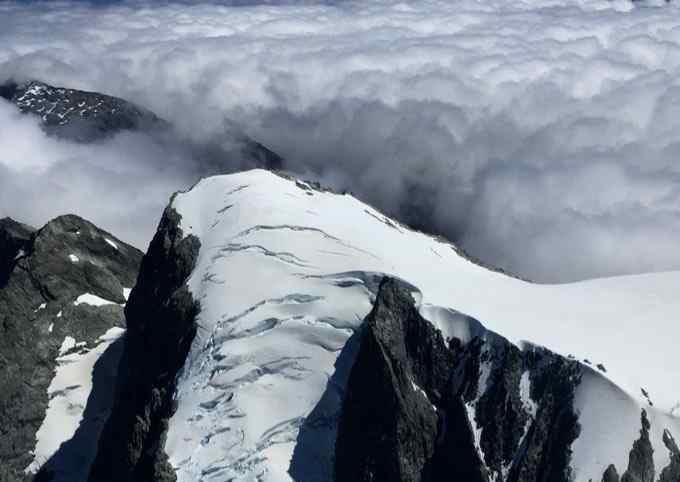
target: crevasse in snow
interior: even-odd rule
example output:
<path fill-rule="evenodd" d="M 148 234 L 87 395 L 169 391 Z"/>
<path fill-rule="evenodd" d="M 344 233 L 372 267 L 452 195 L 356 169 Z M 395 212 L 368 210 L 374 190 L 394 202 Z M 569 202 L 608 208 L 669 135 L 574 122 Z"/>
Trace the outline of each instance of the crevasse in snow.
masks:
<path fill-rule="evenodd" d="M 561 285 L 538 285 L 495 272 L 469 261 L 452 244 L 406 228 L 352 197 L 314 189 L 311 185 L 259 170 L 204 179 L 187 192 L 175 196 L 172 206 L 180 215 L 183 234 L 199 237 L 201 246 L 197 264 L 188 282 L 191 293 L 201 304 L 197 334 L 178 384 L 178 409 L 170 423 L 166 449 L 181 482 L 218 479 L 277 481 L 292 480 L 289 471 L 295 454 L 299 430 L 312 410 L 318 418 L 313 430 L 319 450 L 313 467 L 319 477 L 330 473 L 332 461 L 324 444 L 331 448 L 343 389 L 335 372 L 346 343 L 369 311 L 382 274 L 397 276 L 413 285 L 422 314 L 445 332 L 470 338 L 474 329 L 444 314 L 450 309 L 476 318 L 487 328 L 522 346 L 523 340 L 606 367 L 606 373 L 588 369 L 575 399 L 584 429 L 574 446 L 573 462 L 576 480 L 600 480 L 606 466 L 613 462 L 620 473 L 625 471 L 629 449 L 639 433 L 641 407 L 650 414 L 656 467 L 664 467 L 669 459 L 660 435 L 666 427 L 680 440 L 680 420 L 669 414 L 680 398 L 675 388 L 680 386 L 680 366 L 672 363 L 678 331 L 675 317 L 680 307 L 680 272 L 600 279 Z M 641 386 L 650 394 L 654 407 L 641 394 Z M 318 415 L 322 394 L 325 402 Z"/>

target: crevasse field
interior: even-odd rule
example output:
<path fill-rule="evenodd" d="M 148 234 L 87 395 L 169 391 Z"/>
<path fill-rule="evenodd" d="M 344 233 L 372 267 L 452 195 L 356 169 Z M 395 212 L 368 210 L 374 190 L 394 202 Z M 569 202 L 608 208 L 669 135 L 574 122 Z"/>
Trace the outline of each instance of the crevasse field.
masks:
<path fill-rule="evenodd" d="M 197 263 L 187 283 L 193 296 L 201 304 L 197 335 L 178 381 L 177 411 L 170 420 L 166 450 L 180 481 L 224 479 L 282 482 L 293 480 L 331 480 L 335 434 L 350 359 L 352 337 L 371 308 L 377 286 L 383 275 L 396 276 L 410 283 L 421 313 L 445 334 L 467 342 L 475 336 L 488 337 L 490 329 L 527 350 L 535 343 L 583 362 L 584 376 L 576 391 L 574 405 L 582 430 L 571 449 L 575 481 L 599 480 L 610 463 L 625 471 L 631 446 L 639 436 L 641 409 L 649 415 L 655 467 L 666 467 L 670 457 L 661 442 L 664 432 L 679 433 L 680 373 L 674 360 L 680 272 L 632 276 L 558 285 L 537 285 L 489 270 L 466 259 L 451 244 L 405 228 L 350 196 L 316 191 L 304 183 L 286 179 L 261 169 L 233 175 L 206 178 L 171 203 L 180 216 L 184 236 L 194 235 L 202 242 Z M 520 382 L 523 401 L 534 418 L 536 407 L 529 394 L 531 382 L 527 371 Z M 486 391 L 491 362 L 482 366 L 478 397 Z M 474 429 L 477 400 L 466 405 Z M 307 419 L 307 437 L 298 437 L 299 429 Z M 476 318 L 485 328 L 479 327 L 461 312 Z M 305 477 L 295 477 L 301 465 Z M 306 439 L 308 446 L 296 453 Z"/>

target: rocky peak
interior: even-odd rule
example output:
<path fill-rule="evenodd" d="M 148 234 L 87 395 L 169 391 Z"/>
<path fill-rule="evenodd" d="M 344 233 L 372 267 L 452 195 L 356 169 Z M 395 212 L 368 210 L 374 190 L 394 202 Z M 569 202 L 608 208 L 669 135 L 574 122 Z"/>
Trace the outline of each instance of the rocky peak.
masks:
<path fill-rule="evenodd" d="M 31 249 L 31 256 L 25 262 L 39 283 L 45 296 L 51 299 L 65 299 L 80 295 L 85 289 L 102 298 L 124 304 L 123 289 L 134 286 L 141 257 L 140 251 L 126 244 L 107 232 L 98 228 L 91 223 L 74 215 L 65 215 L 52 220 L 36 233 Z"/>
<path fill-rule="evenodd" d="M 22 243 L 27 242 L 30 238 L 32 233 L 35 232 L 35 228 L 16 221 L 8 217 L 0 219 L 0 239 L 5 243 L 18 242 Z"/>
<path fill-rule="evenodd" d="M 186 287 L 186 281 L 194 267 L 201 243 L 193 236 L 185 237 L 179 225 L 180 217 L 170 206 L 165 212 L 156 233 L 142 262 L 137 285 L 126 308 L 126 314 L 129 330 L 119 369 L 120 384 L 111 416 L 104 429 L 89 480 L 94 482 L 175 481 L 175 473 L 167 461 L 164 449 L 168 420 L 173 413 L 176 377 L 184 363 L 197 329 L 195 318 L 199 308 Z"/>
<path fill-rule="evenodd" d="M 674 438 L 668 430 L 665 430 L 663 437 L 663 441 L 670 454 L 670 464 L 666 467 L 662 469 L 660 476 L 660 482 L 675 482 L 680 481 L 680 451 Z"/>
<path fill-rule="evenodd" d="M 82 413 L 88 392 L 78 384 L 58 389 L 54 382 L 63 366 L 89 359 L 87 352 L 101 350 L 102 338 L 111 328 L 124 326 L 123 309 L 126 294 L 134 285 L 142 253 L 80 217 L 69 215 L 56 218 L 37 231 L 7 218 L 0 222 L 0 263 L 4 268 L 4 281 L 0 286 L 0 423 L 3 435 L 0 439 L 0 459 L 4 460 L 0 474 L 0 482 L 12 482 L 23 479 L 25 470 L 44 474 L 53 471 L 61 463 L 58 454 L 59 444 L 52 446 L 50 440 L 60 440 L 56 430 L 68 430 L 68 422 L 52 422 L 71 415 L 59 414 L 59 407 L 71 406 L 72 413 Z M 96 413 L 93 418 L 101 417 L 101 413 Z M 52 432 L 48 436 L 40 430 Z M 78 451 L 84 457 L 82 446 Z M 66 360 L 65 356 L 77 357 Z"/>
<path fill-rule="evenodd" d="M 445 340 L 439 331 L 419 314 L 409 290 L 402 282 L 386 278 L 382 283 L 373 309 L 366 320 L 359 353 L 350 375 L 337 438 L 335 470 L 337 482 L 390 480 L 397 481 L 432 482 L 449 480 L 533 482 L 570 480 L 570 446 L 579 434 L 578 420 L 572 405 L 574 391 L 579 382 L 578 365 L 542 349 L 523 351 L 491 332 L 466 342 L 456 338 Z"/>
<path fill-rule="evenodd" d="M 444 474 L 451 480 L 487 481 L 483 465 L 474 451 L 474 439 L 470 424 L 465 422 L 465 410 L 460 398 L 450 391 L 450 376 L 456 355 L 433 325 L 421 317 L 414 306 L 414 301 L 407 287 L 397 280 L 385 278 L 382 283 L 373 309 L 366 319 L 360 350 L 350 375 L 336 442 L 335 478 L 336 482 L 363 481 L 400 481 L 409 482 L 443 480 Z M 458 450 L 449 451 L 457 445 Z"/>
<path fill-rule="evenodd" d="M 0 87 L 0 96 L 15 104 L 22 112 L 40 116 L 47 131 L 58 136 L 84 142 L 90 142 L 116 133 L 122 130 L 132 130 L 160 126 L 163 122 L 151 112 L 125 100 L 99 93 L 52 86 L 38 81 L 29 81 L 21 84 L 9 83 Z"/>
<path fill-rule="evenodd" d="M 54 86 L 34 80 L 21 83 L 10 82 L 0 85 L 0 97 L 14 104 L 24 113 L 37 116 L 41 119 L 43 128 L 48 134 L 74 141 L 88 143 L 110 137 L 123 131 L 141 131 L 152 134 L 160 143 L 179 136 L 173 129 L 172 123 L 159 117 L 154 113 L 127 100 L 99 93 Z M 189 139 L 181 139 L 178 145 L 189 150 L 191 156 L 199 165 L 197 171 L 206 175 L 220 173 L 236 168 L 245 169 L 255 167 L 282 169 L 284 160 L 278 154 L 251 138 L 235 125 L 229 125 L 222 136 L 199 142 Z"/>

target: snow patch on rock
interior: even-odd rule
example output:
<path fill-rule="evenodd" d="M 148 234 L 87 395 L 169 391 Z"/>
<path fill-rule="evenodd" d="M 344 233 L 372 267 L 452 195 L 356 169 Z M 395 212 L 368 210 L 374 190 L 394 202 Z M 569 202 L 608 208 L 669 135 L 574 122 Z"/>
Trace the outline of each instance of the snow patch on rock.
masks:
<path fill-rule="evenodd" d="M 90 349 L 85 348 L 86 342 L 77 343 L 75 339 L 69 336 L 65 337 L 60 349 L 54 377 L 48 388 L 49 404 L 43 421 L 36 435 L 36 445 L 33 452 L 34 460 L 26 469 L 26 473 L 35 473 L 59 448 L 62 443 L 73 437 L 81 422 L 86 404 L 92 388 L 92 376 L 94 365 L 107 348 L 123 334 L 124 330 L 120 328 L 115 327 L 110 329 L 98 339 L 95 346 Z"/>
<path fill-rule="evenodd" d="M 94 306 L 101 306 L 113 304 L 118 304 L 114 302 L 100 297 L 90 293 L 86 293 L 79 296 L 73 303 L 76 307 L 81 304 L 86 304 Z"/>

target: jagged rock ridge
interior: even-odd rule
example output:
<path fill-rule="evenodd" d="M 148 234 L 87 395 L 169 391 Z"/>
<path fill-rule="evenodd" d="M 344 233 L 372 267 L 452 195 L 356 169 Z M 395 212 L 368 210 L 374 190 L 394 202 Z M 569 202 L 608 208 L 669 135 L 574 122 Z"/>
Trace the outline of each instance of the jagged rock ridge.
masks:
<path fill-rule="evenodd" d="M 484 465 L 474 448 L 474 435 L 461 399 L 452 393 L 451 383 L 456 354 L 433 326 L 418 314 L 409 291 L 395 280 L 386 279 L 381 285 L 374 307 L 368 317 L 362 334 L 361 347 L 350 374 L 335 449 L 335 480 L 339 482 L 389 480 L 409 482 L 438 480 L 445 477 L 455 480 L 488 481 Z"/>
<path fill-rule="evenodd" d="M 10 218 L 0 219 L 0 286 L 4 286 L 9 275 L 19 259 L 23 257 L 27 251 L 35 228 L 15 221 Z"/>
<path fill-rule="evenodd" d="M 570 481 L 570 445 L 580 432 L 572 404 L 574 388 L 579 384 L 580 369 L 576 362 L 567 361 L 545 350 L 531 349 L 525 353 L 497 335 L 487 333 L 464 344 L 457 338 L 445 340 L 439 331 L 419 314 L 409 291 L 397 281 L 387 278 L 381 285 L 373 310 L 367 318 L 360 351 L 350 376 L 336 445 L 335 480 L 339 482 L 383 480 L 426 482 L 453 480 L 470 481 L 506 480 L 515 482 L 554 481 Z M 485 381 L 481 376 L 485 364 L 490 368 Z M 530 382 L 531 390 L 520 386 Z"/>
<path fill-rule="evenodd" d="M 77 430 L 80 418 L 86 417 L 79 425 L 84 430 L 90 415 L 92 420 L 102 416 L 107 404 L 98 407 L 99 413 L 84 413 L 85 407 L 77 405 L 88 400 L 88 390 L 81 382 L 67 383 L 73 375 L 68 369 L 97 363 L 95 357 L 114 341 L 114 334 L 108 331 L 124 325 L 121 304 L 125 304 L 125 293 L 134 285 L 141 256 L 139 251 L 81 218 L 69 215 L 54 219 L 38 231 L 9 219 L 0 221 L 0 250 L 2 271 L 0 279 L 0 453 L 0 481 L 11 482 L 24 479 L 26 469 L 30 473 L 40 470 L 42 476 L 55 477 L 63 465 L 74 461 L 55 458 L 61 442 L 67 442 L 68 430 Z M 81 453 L 79 465 L 85 465 L 86 456 Z"/>
<path fill-rule="evenodd" d="M 172 416 L 176 377 L 184 362 L 197 329 L 195 321 L 198 305 L 187 290 L 186 281 L 193 269 L 200 244 L 195 237 L 183 237 L 177 213 L 170 207 L 165 211 L 158 230 L 142 262 L 138 282 L 126 307 L 128 330 L 119 373 L 120 384 L 117 390 L 114 408 L 102 434 L 97 458 L 93 465 L 89 480 L 94 482 L 111 481 L 176 481 L 172 467 L 168 464 L 164 449 L 168 420 Z"/>

